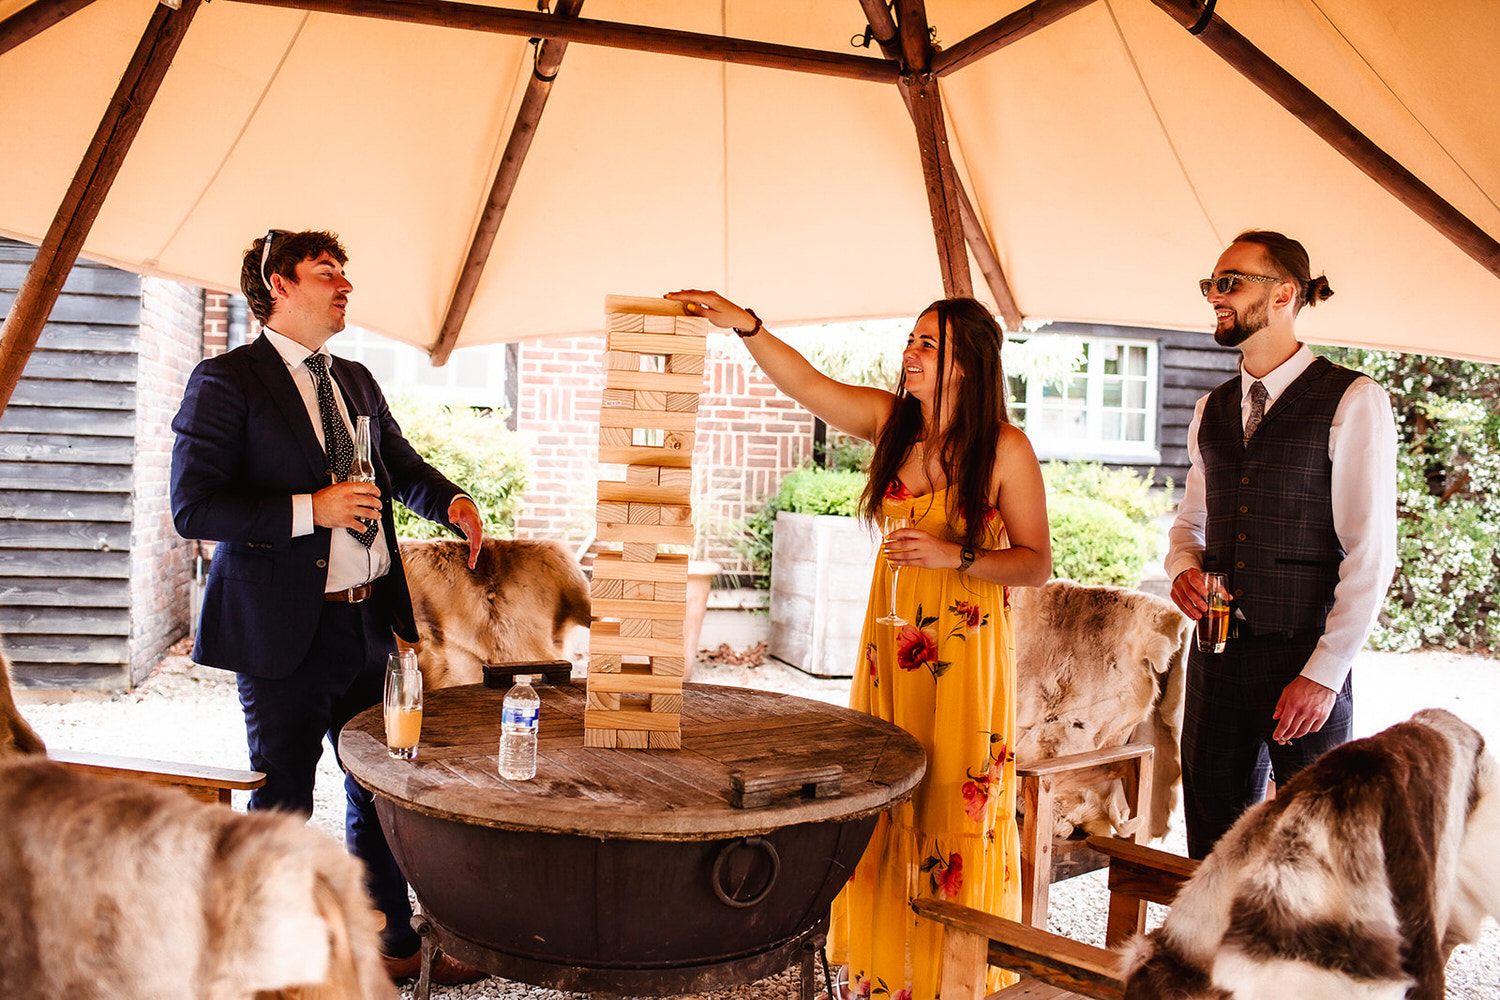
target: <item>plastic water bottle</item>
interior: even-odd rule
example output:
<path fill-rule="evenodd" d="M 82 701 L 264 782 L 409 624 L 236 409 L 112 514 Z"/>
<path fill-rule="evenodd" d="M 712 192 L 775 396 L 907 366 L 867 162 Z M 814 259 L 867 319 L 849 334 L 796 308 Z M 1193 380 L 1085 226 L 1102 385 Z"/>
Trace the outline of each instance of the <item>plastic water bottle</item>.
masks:
<path fill-rule="evenodd" d="M 499 751 L 499 775 L 510 780 L 529 780 L 535 776 L 539 719 L 540 699 L 530 682 L 531 675 L 517 675 L 514 683 L 505 696 L 502 712 L 502 727 Z"/>

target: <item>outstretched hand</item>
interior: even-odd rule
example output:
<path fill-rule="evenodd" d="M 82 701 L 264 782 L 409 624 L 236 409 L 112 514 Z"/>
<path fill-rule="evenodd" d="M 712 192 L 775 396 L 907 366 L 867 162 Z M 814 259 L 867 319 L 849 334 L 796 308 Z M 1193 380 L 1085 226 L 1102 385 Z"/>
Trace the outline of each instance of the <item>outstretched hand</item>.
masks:
<path fill-rule="evenodd" d="M 750 330 L 756 326 L 756 320 L 749 312 L 729 301 L 716 291 L 689 289 L 665 294 L 664 299 L 682 302 L 687 314 L 706 318 L 717 328 Z"/>
<path fill-rule="evenodd" d="M 476 567 L 483 540 L 483 530 L 482 519 L 476 505 L 472 499 L 466 496 L 458 496 L 452 500 L 448 509 L 448 520 L 462 532 L 469 546 L 468 568 L 472 570 Z"/>

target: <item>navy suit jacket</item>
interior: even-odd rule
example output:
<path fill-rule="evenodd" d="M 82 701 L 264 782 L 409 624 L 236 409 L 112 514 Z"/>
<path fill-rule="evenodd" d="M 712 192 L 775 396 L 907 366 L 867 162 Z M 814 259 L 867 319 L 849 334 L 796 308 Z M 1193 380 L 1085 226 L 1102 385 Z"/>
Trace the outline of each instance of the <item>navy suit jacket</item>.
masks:
<path fill-rule="evenodd" d="M 218 541 L 208 572 L 194 661 L 259 677 L 289 676 L 307 654 L 323 610 L 331 529 L 316 526 L 311 534 L 292 538 L 292 495 L 313 493 L 329 485 L 325 458 L 302 398 L 281 355 L 265 337 L 196 366 L 172 426 L 176 435 L 171 466 L 171 501 L 175 528 L 183 537 Z M 396 544 L 391 498 L 396 497 L 421 516 L 458 530 L 447 519 L 447 507 L 462 491 L 422 459 L 404 438 L 369 370 L 356 363 L 334 357 L 330 367 L 351 416 L 371 415 L 372 455 L 383 503 L 382 519 L 391 557 L 391 570 L 374 583 L 373 604 L 403 639 L 416 641 L 410 597 Z"/>

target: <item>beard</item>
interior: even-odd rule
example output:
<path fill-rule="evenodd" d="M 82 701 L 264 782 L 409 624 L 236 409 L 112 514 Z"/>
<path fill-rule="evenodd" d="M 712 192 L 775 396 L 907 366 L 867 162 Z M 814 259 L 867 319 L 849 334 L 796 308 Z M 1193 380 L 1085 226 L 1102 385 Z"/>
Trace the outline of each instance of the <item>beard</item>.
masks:
<path fill-rule="evenodd" d="M 1269 293 L 1242 313 L 1236 311 L 1233 322 L 1228 326 L 1216 326 L 1213 337 L 1220 346 L 1237 347 L 1254 334 L 1269 325 Z"/>

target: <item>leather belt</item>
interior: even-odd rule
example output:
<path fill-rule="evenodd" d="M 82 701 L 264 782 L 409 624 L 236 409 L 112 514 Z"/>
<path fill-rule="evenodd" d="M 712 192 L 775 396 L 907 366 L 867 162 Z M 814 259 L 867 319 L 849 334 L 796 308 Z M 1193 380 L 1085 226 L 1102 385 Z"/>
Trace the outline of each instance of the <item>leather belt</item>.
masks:
<path fill-rule="evenodd" d="M 325 601 L 332 602 L 360 603 L 369 598 L 372 592 L 372 587 L 369 583 L 345 590 L 325 593 Z"/>

